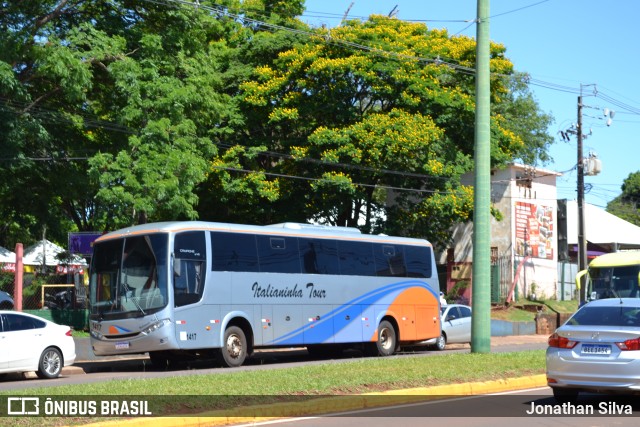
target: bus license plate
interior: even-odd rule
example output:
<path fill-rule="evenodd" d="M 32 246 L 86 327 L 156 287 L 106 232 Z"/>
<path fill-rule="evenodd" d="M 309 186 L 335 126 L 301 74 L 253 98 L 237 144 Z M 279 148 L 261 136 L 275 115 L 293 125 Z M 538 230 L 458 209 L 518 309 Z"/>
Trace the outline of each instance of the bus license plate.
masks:
<path fill-rule="evenodd" d="M 611 355 L 611 345 L 589 344 L 582 344 L 581 354 L 598 355 Z"/>
<path fill-rule="evenodd" d="M 129 349 L 129 342 L 117 342 L 115 345 L 115 349 L 120 350 L 125 349 Z"/>

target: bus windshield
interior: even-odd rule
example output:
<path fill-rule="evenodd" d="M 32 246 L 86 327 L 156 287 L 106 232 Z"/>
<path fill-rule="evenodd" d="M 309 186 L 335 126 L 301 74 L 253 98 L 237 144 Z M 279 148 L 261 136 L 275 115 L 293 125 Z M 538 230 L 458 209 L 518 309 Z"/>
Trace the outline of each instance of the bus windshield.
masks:
<path fill-rule="evenodd" d="M 139 317 L 157 312 L 167 304 L 167 282 L 166 275 L 157 272 L 166 272 L 168 263 L 168 234 L 151 234 L 97 242 L 94 246 L 91 269 L 90 284 L 91 293 L 90 297 L 91 319 Z"/>
<path fill-rule="evenodd" d="M 628 266 L 589 267 L 589 275 L 591 282 L 591 299 L 613 298 L 640 297 L 640 290 L 638 280 L 640 269 L 640 265 L 632 265 Z"/>

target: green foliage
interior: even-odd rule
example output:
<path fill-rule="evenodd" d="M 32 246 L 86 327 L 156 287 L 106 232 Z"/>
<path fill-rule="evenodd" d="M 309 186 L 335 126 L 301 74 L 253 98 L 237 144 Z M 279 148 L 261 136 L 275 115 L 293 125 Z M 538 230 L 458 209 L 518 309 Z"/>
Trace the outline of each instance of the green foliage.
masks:
<path fill-rule="evenodd" d="M 640 171 L 630 174 L 624 181 L 622 187 L 622 193 L 617 197 L 608 203 L 606 210 L 610 213 L 615 215 L 640 227 Z"/>
<path fill-rule="evenodd" d="M 0 272 L 0 290 L 2 290 L 11 294 L 13 294 L 14 283 L 15 277 L 13 273 L 10 273 Z"/>
<path fill-rule="evenodd" d="M 224 0 L 213 8 L 174 4 L 103 0 L 56 3 L 40 0 L 25 3 L 8 2 L 0 17 L 0 144 L 9 162 L 0 163 L 0 245 L 11 247 L 18 241 L 28 243 L 46 227 L 50 239 L 65 242 L 68 231 L 105 231 L 140 222 L 180 219 L 199 219 L 254 223 L 313 220 L 325 224 L 360 226 L 364 231 L 395 233 L 426 237 L 441 245 L 447 243 L 449 225 L 471 218 L 473 193 L 459 183 L 460 175 L 473 169 L 474 77 L 458 68 L 475 66 L 475 41 L 470 38 L 378 15 L 363 22 L 354 20 L 334 29 L 310 29 L 297 18 L 305 8 L 302 0 Z M 551 119 L 539 111 L 522 75 L 515 74 L 502 45 L 492 43 L 492 159 L 494 166 L 518 159 L 528 162 L 545 161 L 550 137 L 544 132 Z M 259 26 L 253 19 L 302 31 L 296 32 Z"/>

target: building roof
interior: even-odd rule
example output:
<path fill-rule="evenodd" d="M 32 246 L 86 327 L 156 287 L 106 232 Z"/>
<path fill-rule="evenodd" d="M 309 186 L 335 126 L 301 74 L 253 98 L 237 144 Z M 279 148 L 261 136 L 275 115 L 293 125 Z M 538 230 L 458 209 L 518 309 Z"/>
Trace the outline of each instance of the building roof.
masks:
<path fill-rule="evenodd" d="M 587 241 L 607 249 L 613 252 L 618 250 L 633 249 L 640 249 L 640 227 L 633 224 L 605 211 L 605 210 L 584 202 L 583 208 L 585 223 L 585 233 Z M 576 245 L 578 240 L 577 236 L 578 232 L 578 216 L 577 201 L 567 201 L 567 236 L 569 245 Z"/>

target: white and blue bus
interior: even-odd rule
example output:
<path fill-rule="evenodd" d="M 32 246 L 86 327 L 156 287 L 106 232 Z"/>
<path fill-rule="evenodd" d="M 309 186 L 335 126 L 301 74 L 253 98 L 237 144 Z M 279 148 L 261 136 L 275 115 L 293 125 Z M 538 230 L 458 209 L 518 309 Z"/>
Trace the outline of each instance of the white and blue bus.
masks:
<path fill-rule="evenodd" d="M 305 346 L 312 353 L 334 352 L 349 347 L 359 347 L 371 355 L 391 355 L 403 344 L 415 343 L 440 336 L 439 289 L 432 245 L 427 240 L 362 234 L 357 229 L 290 223 L 262 226 L 199 222 L 168 222 L 140 225 L 105 234 L 94 242 L 90 280 L 90 328 L 93 351 L 97 356 L 148 353 L 153 363 L 163 365 L 187 356 L 217 356 L 225 366 L 238 367 L 258 348 Z"/>

